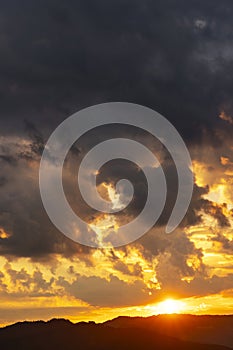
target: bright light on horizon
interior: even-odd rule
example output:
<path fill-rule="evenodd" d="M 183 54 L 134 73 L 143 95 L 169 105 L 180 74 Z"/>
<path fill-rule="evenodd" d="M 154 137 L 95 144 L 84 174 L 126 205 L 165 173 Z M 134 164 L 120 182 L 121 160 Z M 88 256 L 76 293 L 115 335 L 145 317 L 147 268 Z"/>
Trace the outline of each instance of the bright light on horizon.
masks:
<path fill-rule="evenodd" d="M 155 305 L 151 306 L 149 306 L 150 310 L 154 312 L 156 314 L 177 314 L 185 311 L 186 307 L 185 303 L 183 301 L 171 299 L 167 299 Z"/>

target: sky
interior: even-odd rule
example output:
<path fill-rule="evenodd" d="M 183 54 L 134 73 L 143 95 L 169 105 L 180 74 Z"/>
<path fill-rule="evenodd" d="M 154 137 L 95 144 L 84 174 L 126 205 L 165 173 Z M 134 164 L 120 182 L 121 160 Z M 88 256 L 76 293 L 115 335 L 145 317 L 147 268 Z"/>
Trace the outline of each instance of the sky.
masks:
<path fill-rule="evenodd" d="M 233 141 L 233 104 L 232 100 L 233 82 L 233 29 L 232 25 L 233 5 L 231 0 L 162 0 L 113 0 L 57 1 L 2 0 L 0 15 L 0 250 L 0 326 L 22 320 L 49 319 L 53 317 L 64 317 L 73 321 L 92 320 L 99 322 L 121 315 L 137 315 L 145 316 L 166 311 L 172 306 L 176 312 L 199 314 L 231 314 L 233 307 Z M 169 193 L 164 211 L 155 226 L 137 241 L 119 248 L 95 249 L 71 241 L 56 229 L 49 219 L 43 207 L 39 192 L 38 173 L 41 156 L 48 137 L 59 124 L 72 114 L 88 106 L 113 101 L 136 103 L 157 110 L 173 124 L 184 140 L 191 155 L 195 184 L 190 206 L 182 222 L 174 232 L 167 236 L 165 229 L 177 192 L 177 179 L 174 163 L 163 145 L 151 135 L 138 128 L 112 125 L 97 128 L 84 135 L 72 146 L 64 164 L 63 175 L 64 190 L 71 206 L 83 219 L 101 232 L 111 227 L 116 228 L 135 217 L 141 211 L 147 195 L 147 188 L 144 175 L 133 163 L 125 160 L 112 161 L 101 168 L 97 178 L 98 189 L 102 196 L 112 201 L 113 205 L 119 205 L 114 186 L 117 180 L 126 177 L 133 181 L 135 192 L 134 199 L 126 209 L 116 215 L 104 215 L 89 208 L 81 197 L 75 177 L 78 164 L 89 150 L 100 142 L 115 137 L 127 137 L 138 141 L 152 151 L 160 161 L 166 175 Z"/>

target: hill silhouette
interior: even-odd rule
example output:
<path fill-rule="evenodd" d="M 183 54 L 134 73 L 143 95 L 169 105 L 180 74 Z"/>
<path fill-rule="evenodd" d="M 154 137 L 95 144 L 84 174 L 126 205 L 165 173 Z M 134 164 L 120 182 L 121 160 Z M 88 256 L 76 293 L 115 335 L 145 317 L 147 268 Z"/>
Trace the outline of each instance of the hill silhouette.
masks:
<path fill-rule="evenodd" d="M 61 319 L 54 319 L 47 322 L 42 321 L 17 323 L 0 329 L 0 347 L 4 350 L 43 350 L 57 350 L 64 349 L 69 350 L 73 349 L 94 350 L 115 350 L 119 349 L 124 350 L 132 349 L 136 350 L 143 349 L 155 349 L 172 350 L 176 349 L 185 350 L 192 350 L 196 349 L 205 350 L 226 350 L 232 347 L 217 344 L 205 344 L 202 341 L 198 343 L 198 331 L 195 325 L 197 316 L 177 316 L 181 323 L 190 321 L 189 335 L 191 339 L 191 329 L 193 328 L 195 341 L 178 339 L 179 335 L 176 327 L 174 327 L 172 336 L 164 333 L 172 333 L 172 329 L 171 325 L 166 328 L 166 323 L 176 319 L 174 315 L 173 319 L 169 316 L 160 316 L 145 318 L 136 318 L 122 317 L 100 324 L 82 322 L 75 324 L 67 320 Z M 214 324 L 219 324 L 218 316 L 207 316 L 198 318 L 202 330 L 201 335 L 205 333 L 203 330 L 204 324 L 209 324 L 207 333 Z M 225 321 L 225 325 L 231 323 L 231 331 L 232 327 L 233 316 L 224 316 Z M 186 325 L 185 332 L 189 329 Z M 157 327 L 158 323 L 161 326 Z"/>
<path fill-rule="evenodd" d="M 144 318 L 138 317 L 119 317 L 111 321 L 108 321 L 104 324 L 114 327 L 133 327 L 143 329 L 155 330 L 161 334 L 175 337 L 182 340 L 199 342 L 202 343 L 206 343 L 224 345 L 233 348 L 233 315 L 217 315 L 213 316 L 207 315 L 203 315 L 203 316 L 171 314 L 172 315 L 161 315 Z"/>

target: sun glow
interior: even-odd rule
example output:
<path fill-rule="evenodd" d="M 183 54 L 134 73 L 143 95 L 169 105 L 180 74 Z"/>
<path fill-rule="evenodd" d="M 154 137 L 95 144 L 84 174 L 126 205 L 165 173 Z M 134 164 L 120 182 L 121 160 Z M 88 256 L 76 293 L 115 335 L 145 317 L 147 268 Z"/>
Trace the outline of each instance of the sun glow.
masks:
<path fill-rule="evenodd" d="M 155 306 L 154 307 L 156 313 L 159 314 L 171 314 L 180 313 L 184 311 L 185 309 L 185 303 L 181 301 L 172 299 L 167 299 L 162 302 L 159 303 Z"/>

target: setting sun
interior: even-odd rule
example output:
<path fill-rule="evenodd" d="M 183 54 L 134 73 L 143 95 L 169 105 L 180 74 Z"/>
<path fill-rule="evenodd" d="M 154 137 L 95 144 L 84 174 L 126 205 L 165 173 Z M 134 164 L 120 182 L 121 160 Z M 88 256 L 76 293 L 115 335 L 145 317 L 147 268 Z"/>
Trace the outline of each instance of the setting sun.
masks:
<path fill-rule="evenodd" d="M 183 302 L 178 300 L 168 299 L 166 299 L 166 300 L 160 303 L 156 306 L 157 312 L 159 314 L 168 314 L 179 313 L 184 310 L 184 306 L 185 306 Z"/>

